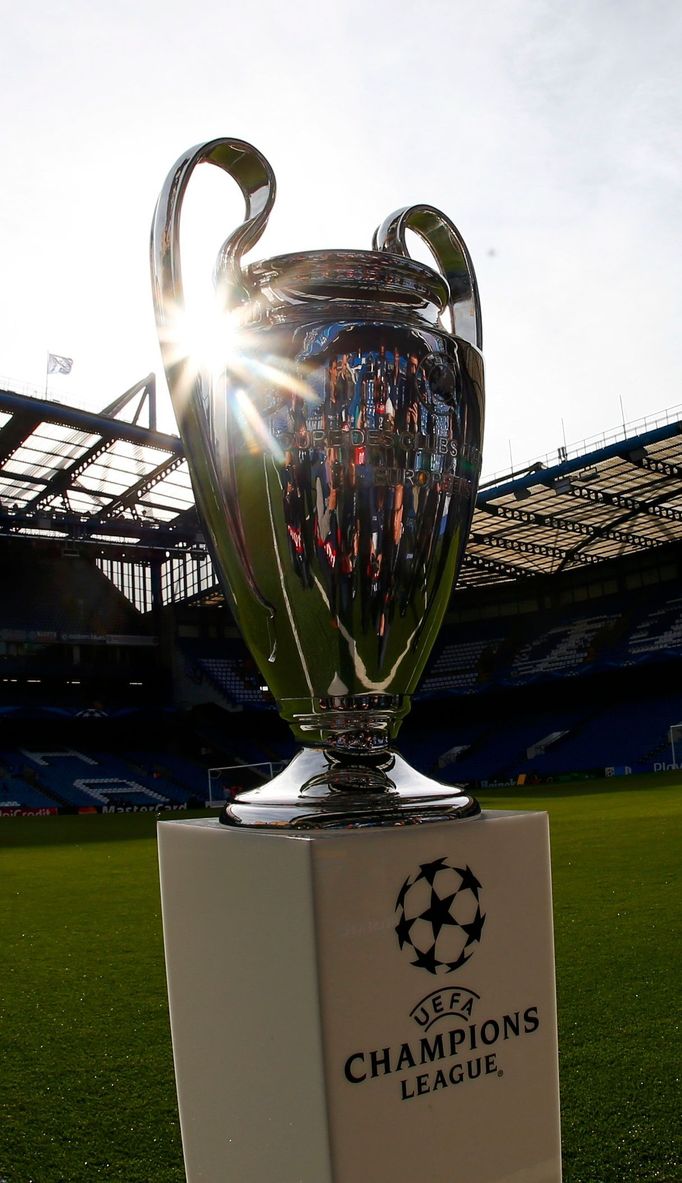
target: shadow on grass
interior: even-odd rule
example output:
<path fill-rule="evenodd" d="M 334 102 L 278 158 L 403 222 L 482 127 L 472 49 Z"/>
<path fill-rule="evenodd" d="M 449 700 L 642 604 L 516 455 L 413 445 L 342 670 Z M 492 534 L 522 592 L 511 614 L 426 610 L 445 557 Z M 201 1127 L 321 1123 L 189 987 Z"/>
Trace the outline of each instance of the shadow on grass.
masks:
<path fill-rule="evenodd" d="M 5 849 L 34 846 L 81 845 L 96 843 L 109 843 L 142 839 L 155 841 L 157 821 L 184 820 L 197 817 L 218 817 L 217 810 L 195 810 L 167 811 L 154 812 L 44 816 L 33 817 L 17 816 L 0 818 L 0 849 Z"/>

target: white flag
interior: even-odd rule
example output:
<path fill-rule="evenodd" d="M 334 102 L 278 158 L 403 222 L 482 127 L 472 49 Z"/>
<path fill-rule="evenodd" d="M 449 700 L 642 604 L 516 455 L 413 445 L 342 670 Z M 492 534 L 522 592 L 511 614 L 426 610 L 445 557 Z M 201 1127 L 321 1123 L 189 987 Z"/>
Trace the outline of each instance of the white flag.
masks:
<path fill-rule="evenodd" d="M 47 374 L 55 373 L 70 374 L 73 364 L 73 359 L 66 357 L 49 353 L 48 355 Z"/>

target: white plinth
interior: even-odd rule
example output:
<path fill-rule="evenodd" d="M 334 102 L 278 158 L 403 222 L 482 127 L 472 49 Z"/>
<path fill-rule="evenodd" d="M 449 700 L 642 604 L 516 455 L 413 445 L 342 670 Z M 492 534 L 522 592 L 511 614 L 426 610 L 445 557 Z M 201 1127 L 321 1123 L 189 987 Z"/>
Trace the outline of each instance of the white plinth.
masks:
<path fill-rule="evenodd" d="M 298 834 L 225 828 L 212 818 L 158 824 L 163 917 L 174 1057 L 188 1183 L 554 1183 L 561 1180 L 555 999 L 548 830 L 546 814 L 490 811 L 478 819 L 392 828 Z"/>

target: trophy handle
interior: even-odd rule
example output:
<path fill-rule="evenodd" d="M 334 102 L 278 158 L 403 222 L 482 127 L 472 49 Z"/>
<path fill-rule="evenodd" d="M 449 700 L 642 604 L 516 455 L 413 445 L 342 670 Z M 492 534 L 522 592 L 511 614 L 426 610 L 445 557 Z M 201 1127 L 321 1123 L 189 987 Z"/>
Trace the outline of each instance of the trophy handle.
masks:
<path fill-rule="evenodd" d="M 374 234 L 373 249 L 410 258 L 406 240 L 406 230 L 412 230 L 422 238 L 434 253 L 440 269 L 450 288 L 449 306 L 452 317 L 454 333 L 475 345 L 478 349 L 482 349 L 482 326 L 479 293 L 473 264 L 468 250 L 456 227 L 442 212 L 431 206 L 419 204 L 399 209 L 388 216 Z"/>
<path fill-rule="evenodd" d="M 228 520 L 241 574 L 254 598 L 267 614 L 269 634 L 276 611 L 259 589 L 246 546 L 239 503 L 231 471 L 221 474 L 217 472 L 210 415 L 213 385 L 211 374 L 185 366 L 182 337 L 182 326 L 185 304 L 180 255 L 180 215 L 187 186 L 196 166 L 207 162 L 223 169 L 238 183 L 245 200 L 245 219 L 221 246 L 216 265 L 216 283 L 227 312 L 238 307 L 249 298 L 241 268 L 241 256 L 255 245 L 264 230 L 275 199 L 276 180 L 268 160 L 250 144 L 236 139 L 219 138 L 191 148 L 177 160 L 167 177 L 156 206 L 151 233 L 151 267 L 153 296 L 158 333 L 171 395 L 187 454 L 199 456 L 201 469 L 208 474 L 207 482 L 194 483 L 195 495 L 211 537 L 218 538 L 220 531 L 217 519 Z M 205 496 L 205 483 L 212 491 L 221 490 L 222 504 L 218 509 L 215 494 Z M 276 644 L 272 641 L 272 660 Z"/>
<path fill-rule="evenodd" d="M 151 256 L 157 323 L 167 331 L 179 311 L 185 309 L 180 256 L 180 214 L 187 186 L 194 169 L 201 163 L 211 163 L 223 169 L 237 182 L 245 199 L 245 219 L 225 241 L 220 249 L 216 265 L 216 276 L 224 291 L 227 307 L 235 307 L 247 298 L 241 268 L 241 256 L 256 244 L 265 229 L 276 195 L 276 180 L 271 165 L 259 151 L 246 142 L 229 138 L 219 138 L 194 147 L 180 157 L 169 173 L 157 203 L 152 229 Z"/>

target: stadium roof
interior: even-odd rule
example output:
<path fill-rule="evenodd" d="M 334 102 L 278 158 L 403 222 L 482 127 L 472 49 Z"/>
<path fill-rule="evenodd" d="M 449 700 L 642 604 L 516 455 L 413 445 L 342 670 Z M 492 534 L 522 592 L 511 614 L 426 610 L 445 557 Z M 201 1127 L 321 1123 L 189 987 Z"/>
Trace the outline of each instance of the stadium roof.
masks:
<path fill-rule="evenodd" d="M 179 437 L 156 430 L 155 379 L 151 373 L 98 414 L 0 389 L 0 536 L 41 537 L 107 545 L 114 543 L 163 550 L 201 544 L 189 475 Z"/>
<path fill-rule="evenodd" d="M 126 545 L 129 558 L 136 552 L 203 550 L 187 467 L 179 437 L 156 430 L 154 375 L 149 375 L 98 414 L 0 389 L 0 536 L 52 539 L 106 547 Z M 665 413 L 656 425 L 595 446 L 573 456 L 540 462 L 481 486 L 459 586 L 479 586 L 562 572 L 682 540 L 682 423 L 677 413 Z"/>
<path fill-rule="evenodd" d="M 480 488 L 460 586 L 526 578 L 540 574 L 549 575 L 592 565 L 627 554 L 649 550 L 682 539 L 682 423 L 676 417 L 661 426 L 617 440 L 549 466 L 538 463 L 524 473 L 512 475 Z"/>

